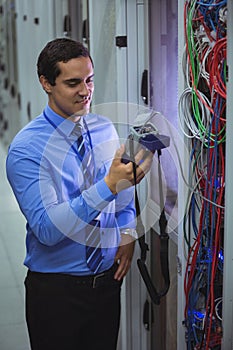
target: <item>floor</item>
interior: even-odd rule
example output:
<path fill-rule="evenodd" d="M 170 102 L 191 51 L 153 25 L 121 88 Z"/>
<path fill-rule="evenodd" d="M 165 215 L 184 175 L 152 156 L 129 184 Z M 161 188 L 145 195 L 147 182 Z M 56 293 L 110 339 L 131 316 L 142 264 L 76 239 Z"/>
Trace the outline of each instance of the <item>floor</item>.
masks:
<path fill-rule="evenodd" d="M 6 151 L 0 143 L 0 350 L 28 350 L 30 349 L 26 327 L 24 312 L 24 281 L 26 270 L 23 264 L 25 253 L 25 221 L 19 209 L 5 175 L 5 165 Z"/>

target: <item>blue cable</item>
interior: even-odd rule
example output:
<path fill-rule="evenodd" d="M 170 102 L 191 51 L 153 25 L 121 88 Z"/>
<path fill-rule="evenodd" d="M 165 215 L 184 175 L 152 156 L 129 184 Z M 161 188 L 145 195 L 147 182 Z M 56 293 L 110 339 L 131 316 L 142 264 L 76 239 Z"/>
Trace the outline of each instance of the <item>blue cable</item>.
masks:
<path fill-rule="evenodd" d="M 224 0 L 218 3 L 215 3 L 215 0 L 211 1 L 213 2 L 208 2 L 208 3 L 200 1 L 197 1 L 198 6 L 199 5 L 211 7 L 216 6 L 216 7 L 218 6 L 222 6 L 227 5 L 227 0 Z"/>

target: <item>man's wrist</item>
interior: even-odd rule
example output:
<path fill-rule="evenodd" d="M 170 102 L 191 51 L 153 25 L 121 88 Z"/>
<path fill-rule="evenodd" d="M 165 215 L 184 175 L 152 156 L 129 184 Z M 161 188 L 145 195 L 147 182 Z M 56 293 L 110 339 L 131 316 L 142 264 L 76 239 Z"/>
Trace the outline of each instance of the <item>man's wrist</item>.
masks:
<path fill-rule="evenodd" d="M 116 185 L 111 182 L 108 175 L 104 178 L 104 180 L 111 192 L 115 195 L 117 194 L 116 189 Z"/>
<path fill-rule="evenodd" d="M 136 240 L 137 238 L 138 240 L 138 235 L 136 229 L 130 228 L 126 228 L 128 229 L 123 229 L 119 232 L 121 232 L 121 234 L 125 235 L 129 235 Z"/>

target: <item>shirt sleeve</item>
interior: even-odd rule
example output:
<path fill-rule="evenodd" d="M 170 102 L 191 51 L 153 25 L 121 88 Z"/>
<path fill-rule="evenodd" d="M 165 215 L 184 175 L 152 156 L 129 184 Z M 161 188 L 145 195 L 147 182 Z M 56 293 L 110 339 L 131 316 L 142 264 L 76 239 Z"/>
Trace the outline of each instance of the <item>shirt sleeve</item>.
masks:
<path fill-rule="evenodd" d="M 131 187 L 129 188 L 124 190 L 118 193 L 116 200 L 116 218 L 119 229 L 120 228 L 121 232 L 126 232 L 126 229 L 135 229 L 136 227 L 136 213 L 134 199 L 134 189 L 135 188 Z"/>
<path fill-rule="evenodd" d="M 61 241 L 66 237 L 76 240 L 84 226 L 96 217 L 115 197 L 108 188 L 103 179 L 99 182 L 75 197 L 65 201 L 58 198 L 57 192 L 58 181 L 55 181 L 52 173 L 45 163 L 41 162 L 41 156 L 34 150 L 24 147 L 17 147 L 9 151 L 6 163 L 7 176 L 21 210 L 25 217 L 30 228 L 41 243 L 49 246 L 54 245 Z"/>

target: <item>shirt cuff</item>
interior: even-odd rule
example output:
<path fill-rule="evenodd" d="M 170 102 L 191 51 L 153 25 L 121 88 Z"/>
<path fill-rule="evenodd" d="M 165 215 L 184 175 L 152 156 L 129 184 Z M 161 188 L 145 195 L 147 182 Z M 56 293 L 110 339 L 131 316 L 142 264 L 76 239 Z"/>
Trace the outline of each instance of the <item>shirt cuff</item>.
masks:
<path fill-rule="evenodd" d="M 116 198 L 116 195 L 112 193 L 108 186 L 107 185 L 104 179 L 103 179 L 96 183 L 96 188 L 99 194 L 103 199 L 107 201 L 111 201 Z"/>
<path fill-rule="evenodd" d="M 116 198 L 116 196 L 112 193 L 103 179 L 102 180 L 98 182 L 93 186 L 91 186 L 88 190 L 84 190 L 82 194 L 83 197 L 86 203 L 90 208 L 94 208 L 99 211 L 103 210 L 108 204 Z"/>

